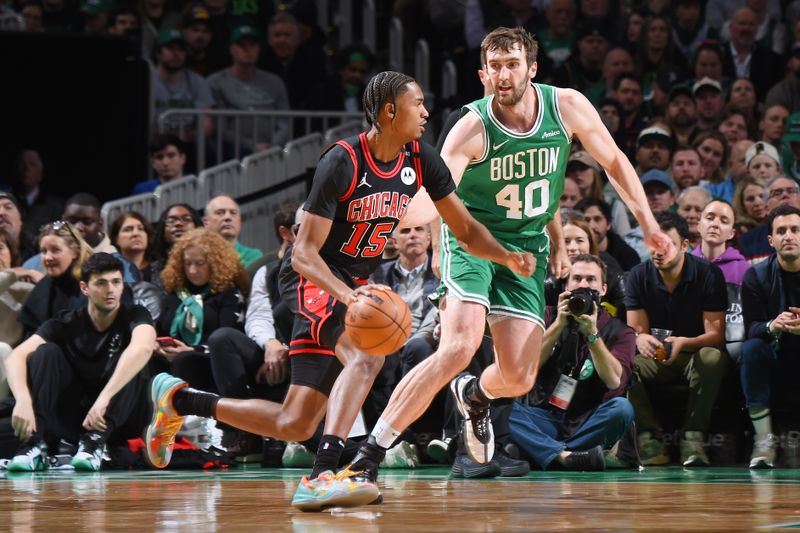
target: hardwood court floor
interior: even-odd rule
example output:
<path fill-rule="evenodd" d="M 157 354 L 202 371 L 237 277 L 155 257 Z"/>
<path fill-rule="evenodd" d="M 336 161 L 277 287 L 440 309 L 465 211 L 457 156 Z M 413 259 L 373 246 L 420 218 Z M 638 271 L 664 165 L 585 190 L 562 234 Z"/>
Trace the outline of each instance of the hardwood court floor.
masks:
<path fill-rule="evenodd" d="M 641 472 L 574 473 L 534 472 L 523 478 L 484 480 L 450 479 L 445 468 L 424 467 L 418 470 L 381 472 L 384 505 L 304 514 L 288 506 L 302 470 L 239 468 L 228 471 L 110 472 L 79 474 L 68 472 L 0 475 L 0 530 L 16 533 L 35 531 L 193 531 L 345 532 L 472 531 L 488 532 L 592 529 L 613 531 L 704 530 L 800 529 L 800 470 L 749 471 L 743 467 L 689 470 L 678 468 L 649 468 Z"/>

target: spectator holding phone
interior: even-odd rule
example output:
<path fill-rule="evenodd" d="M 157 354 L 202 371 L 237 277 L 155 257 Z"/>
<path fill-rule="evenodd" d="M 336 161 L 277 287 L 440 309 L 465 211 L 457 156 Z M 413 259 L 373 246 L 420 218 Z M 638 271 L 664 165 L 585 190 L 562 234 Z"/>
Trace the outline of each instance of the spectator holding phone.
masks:
<path fill-rule="evenodd" d="M 183 378 L 193 386 L 207 390 L 216 390 L 211 374 L 211 365 L 206 345 L 209 335 L 221 327 L 231 327 L 241 331 L 244 323 L 244 298 L 235 286 L 234 282 L 241 269 L 238 255 L 231 244 L 217 233 L 202 228 L 189 231 L 179 238 L 172 248 L 162 276 L 167 294 L 163 306 L 163 310 L 157 322 L 158 338 L 155 351 L 168 362 L 172 373 Z"/>

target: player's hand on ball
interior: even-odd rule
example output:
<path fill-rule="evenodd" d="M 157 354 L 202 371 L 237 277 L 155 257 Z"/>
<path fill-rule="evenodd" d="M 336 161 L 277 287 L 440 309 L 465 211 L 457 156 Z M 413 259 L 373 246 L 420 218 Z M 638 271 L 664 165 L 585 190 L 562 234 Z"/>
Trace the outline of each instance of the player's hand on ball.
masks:
<path fill-rule="evenodd" d="M 521 276 L 526 277 L 530 277 L 536 269 L 536 258 L 529 252 L 512 252 L 506 265 L 511 270 Z"/>
<path fill-rule="evenodd" d="M 347 300 L 343 301 L 347 305 L 356 301 L 360 297 L 370 297 L 370 291 L 373 289 L 378 289 L 386 291 L 391 291 L 391 288 L 385 285 L 381 284 L 368 284 L 363 286 L 358 287 L 351 292 Z"/>

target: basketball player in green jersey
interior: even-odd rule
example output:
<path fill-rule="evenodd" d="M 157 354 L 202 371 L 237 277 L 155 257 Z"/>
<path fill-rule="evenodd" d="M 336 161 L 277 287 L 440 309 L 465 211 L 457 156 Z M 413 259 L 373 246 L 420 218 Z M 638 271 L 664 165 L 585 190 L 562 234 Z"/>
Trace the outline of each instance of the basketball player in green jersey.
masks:
<path fill-rule="evenodd" d="M 660 230 L 648 206 L 640 181 L 626 156 L 619 150 L 591 103 L 577 91 L 530 83 L 536 72 L 537 41 L 524 29 L 498 28 L 485 37 L 481 47 L 483 68 L 494 93 L 469 105 L 446 139 L 441 153 L 457 184 L 457 193 L 473 216 L 487 226 L 495 237 L 510 249 L 531 251 L 538 260 L 534 275 L 526 280 L 503 268 L 468 254 L 444 224 L 441 234 L 441 268 L 443 285 L 447 290 L 441 317 L 442 335 L 438 350 L 403 378 L 369 438 L 344 473 L 365 481 L 376 481 L 378 464 L 398 435 L 423 413 L 436 393 L 467 366 L 480 343 L 488 319 L 496 352 L 496 361 L 478 377 L 461 375 L 450 383 L 459 409 L 466 419 L 463 430 L 464 444 L 471 457 L 480 464 L 492 460 L 494 441 L 488 410 L 492 399 L 526 394 L 535 383 L 542 341 L 544 308 L 543 284 L 548 253 L 556 275 L 564 275 L 568 268 L 558 212 L 558 201 L 563 189 L 564 175 L 573 135 L 606 170 L 613 184 L 643 228 L 647 241 L 660 253 L 674 257 L 675 247 Z M 436 218 L 432 207 L 419 204 L 410 209 L 405 221 L 414 225 Z"/>

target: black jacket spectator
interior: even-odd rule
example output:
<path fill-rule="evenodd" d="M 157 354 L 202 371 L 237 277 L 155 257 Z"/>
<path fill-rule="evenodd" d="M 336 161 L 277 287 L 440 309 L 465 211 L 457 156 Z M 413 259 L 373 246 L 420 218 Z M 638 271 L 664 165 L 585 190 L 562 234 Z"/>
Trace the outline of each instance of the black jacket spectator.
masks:
<path fill-rule="evenodd" d="M 784 65 L 780 56 L 771 50 L 756 43 L 753 50 L 750 65 L 749 79 L 753 84 L 756 90 L 757 100 L 762 103 L 765 99 L 768 91 L 781 80 L 784 70 Z M 726 44 L 723 48 L 723 75 L 730 80 L 737 78 L 731 46 Z"/>

